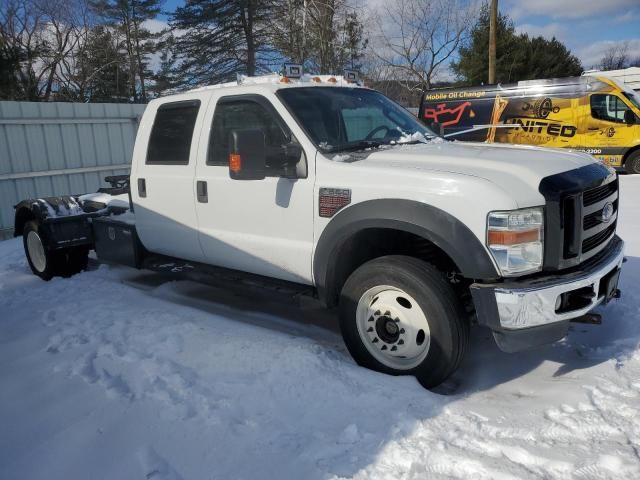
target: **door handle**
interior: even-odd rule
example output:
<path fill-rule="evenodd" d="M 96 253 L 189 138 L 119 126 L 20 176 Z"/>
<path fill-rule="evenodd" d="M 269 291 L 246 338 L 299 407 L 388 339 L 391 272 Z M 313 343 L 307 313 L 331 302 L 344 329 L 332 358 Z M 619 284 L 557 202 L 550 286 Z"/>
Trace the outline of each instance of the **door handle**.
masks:
<path fill-rule="evenodd" d="M 138 178 L 137 181 L 138 191 L 139 197 L 144 198 L 147 196 L 146 187 L 146 182 L 144 178 Z"/>
<path fill-rule="evenodd" d="M 207 181 L 197 181 L 197 198 L 198 202 L 203 203 L 208 203 Z"/>

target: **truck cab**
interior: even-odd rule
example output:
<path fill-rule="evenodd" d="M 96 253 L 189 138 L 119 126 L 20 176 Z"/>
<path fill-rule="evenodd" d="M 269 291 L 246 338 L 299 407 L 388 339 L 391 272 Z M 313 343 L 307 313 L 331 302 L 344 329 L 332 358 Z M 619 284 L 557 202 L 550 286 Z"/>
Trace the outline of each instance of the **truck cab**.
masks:
<path fill-rule="evenodd" d="M 491 329 L 500 348 L 514 352 L 555 341 L 567 334 L 569 321 L 618 296 L 617 281 L 623 259 L 623 242 L 616 235 L 618 184 L 616 173 L 583 152 L 445 141 L 384 95 L 341 77 L 304 75 L 296 79 L 275 75 L 202 88 L 152 101 L 144 113 L 135 144 L 130 175 L 125 188 L 130 208 L 106 198 L 89 195 L 25 201 L 16 206 L 16 235 L 22 235 L 31 270 L 46 280 L 57 274 L 69 275 L 85 268 L 87 251 L 94 249 L 101 260 L 148 268 L 154 258 L 171 258 L 236 274 L 238 278 L 304 287 L 328 307 L 337 309 L 344 341 L 355 360 L 363 366 L 394 375 L 415 375 L 427 389 L 440 384 L 455 371 L 465 354 L 472 322 Z"/>

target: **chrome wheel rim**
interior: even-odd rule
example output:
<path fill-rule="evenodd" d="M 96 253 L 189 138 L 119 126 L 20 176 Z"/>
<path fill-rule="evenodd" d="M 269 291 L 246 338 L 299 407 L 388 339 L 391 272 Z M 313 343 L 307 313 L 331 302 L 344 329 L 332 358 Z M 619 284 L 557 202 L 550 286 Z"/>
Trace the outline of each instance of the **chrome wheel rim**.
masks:
<path fill-rule="evenodd" d="M 358 332 L 361 340 L 371 355 L 383 365 L 398 370 L 409 370 L 418 366 L 428 355 L 430 344 L 430 333 L 428 321 L 420 306 L 413 297 L 402 290 L 391 286 L 377 286 L 366 291 L 359 300 L 356 312 L 356 320 Z"/>
<path fill-rule="evenodd" d="M 34 231 L 30 231 L 27 236 L 27 248 L 30 259 L 32 264 L 37 271 L 41 273 L 46 269 L 46 257 L 43 245 L 38 233 Z"/>

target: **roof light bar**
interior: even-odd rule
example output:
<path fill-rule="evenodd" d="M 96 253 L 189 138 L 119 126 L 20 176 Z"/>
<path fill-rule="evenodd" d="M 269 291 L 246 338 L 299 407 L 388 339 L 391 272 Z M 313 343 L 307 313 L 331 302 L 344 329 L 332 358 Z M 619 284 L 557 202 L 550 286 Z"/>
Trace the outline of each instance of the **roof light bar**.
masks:
<path fill-rule="evenodd" d="M 303 75 L 303 66 L 300 64 L 288 63 L 283 64 L 283 76 L 288 78 L 297 79 L 301 78 Z"/>

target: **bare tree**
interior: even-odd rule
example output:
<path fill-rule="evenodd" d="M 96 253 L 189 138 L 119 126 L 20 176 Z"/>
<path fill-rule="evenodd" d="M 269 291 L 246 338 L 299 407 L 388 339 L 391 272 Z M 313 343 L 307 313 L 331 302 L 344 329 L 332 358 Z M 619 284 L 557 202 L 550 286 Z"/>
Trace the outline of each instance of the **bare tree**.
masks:
<path fill-rule="evenodd" d="M 420 88 L 430 88 L 436 75 L 447 63 L 467 34 L 473 15 L 473 8 L 457 0 L 397 0 L 388 4 L 376 12 L 374 21 L 376 26 L 369 53 L 392 71 L 396 80 L 401 81 L 407 89 Z"/>
<path fill-rule="evenodd" d="M 362 56 L 367 41 L 364 37 L 364 30 L 361 18 L 361 11 L 352 0 L 272 0 L 273 20 L 270 20 L 270 39 L 274 47 L 287 58 L 293 61 L 304 64 L 307 70 L 320 73 L 339 73 L 344 67 L 355 68 Z"/>
<path fill-rule="evenodd" d="M 43 37 L 46 48 L 42 51 L 41 60 L 43 68 L 46 73 L 46 78 L 41 88 L 41 99 L 45 101 L 50 100 L 54 86 L 59 82 L 63 62 L 77 49 L 82 37 L 78 27 L 77 8 L 82 8 L 82 0 L 37 0 L 36 7 L 40 11 L 43 24 Z"/>
<path fill-rule="evenodd" d="M 600 62 L 600 68 L 603 70 L 613 70 L 622 69 L 630 66 L 629 47 L 628 41 L 622 43 L 614 44 L 607 49 L 603 55 Z"/>

